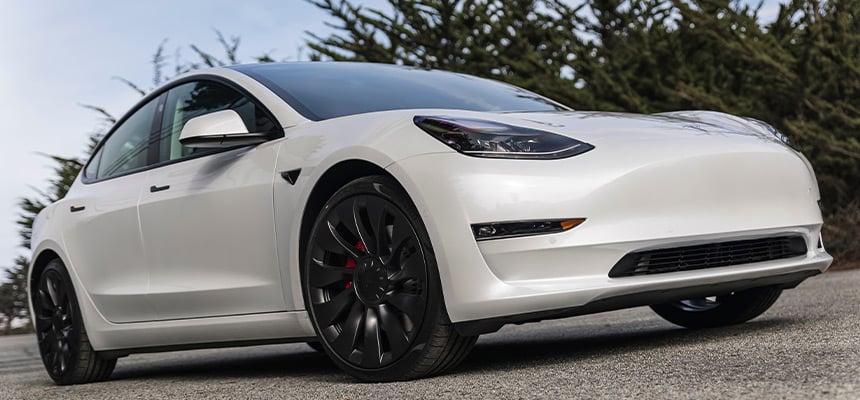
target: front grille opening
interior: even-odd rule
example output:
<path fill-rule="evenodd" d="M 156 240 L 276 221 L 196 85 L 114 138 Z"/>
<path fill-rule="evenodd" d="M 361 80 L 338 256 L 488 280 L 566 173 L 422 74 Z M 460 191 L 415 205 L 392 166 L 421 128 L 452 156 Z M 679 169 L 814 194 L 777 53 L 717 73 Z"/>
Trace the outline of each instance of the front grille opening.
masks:
<path fill-rule="evenodd" d="M 803 237 L 795 235 L 713 243 L 698 245 L 640 251 L 627 254 L 610 270 L 609 277 L 615 277 L 646 275 L 738 265 L 802 256 L 807 253 L 807 246 Z"/>

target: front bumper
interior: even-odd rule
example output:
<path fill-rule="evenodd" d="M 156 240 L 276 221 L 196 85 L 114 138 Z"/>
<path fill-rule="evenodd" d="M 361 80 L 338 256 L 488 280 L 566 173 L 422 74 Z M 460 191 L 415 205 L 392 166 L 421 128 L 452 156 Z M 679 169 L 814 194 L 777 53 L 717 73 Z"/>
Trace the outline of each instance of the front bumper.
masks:
<path fill-rule="evenodd" d="M 816 184 L 805 164 L 797 155 L 779 148 L 739 147 L 730 152 L 705 150 L 675 155 L 634 153 L 609 159 L 598 148 L 589 153 L 564 160 L 540 161 L 478 159 L 454 153 L 428 154 L 404 159 L 387 168 L 402 183 L 418 208 L 433 243 L 448 314 L 454 323 L 485 320 L 514 321 L 565 310 L 637 295 L 637 303 L 648 304 L 648 294 L 652 294 L 655 303 L 667 298 L 656 293 L 684 293 L 682 289 L 715 287 L 729 283 L 744 287 L 744 282 L 767 283 L 765 278 L 780 276 L 808 276 L 826 270 L 833 259 L 818 245 L 821 225 Z M 642 276 L 610 278 L 607 273 L 625 255 L 635 250 L 720 241 L 775 236 L 793 233 L 804 236 L 809 250 L 805 256 L 742 265 Z M 564 233 L 476 242 L 469 225 L 476 223 L 587 217 L 583 224 Z"/>

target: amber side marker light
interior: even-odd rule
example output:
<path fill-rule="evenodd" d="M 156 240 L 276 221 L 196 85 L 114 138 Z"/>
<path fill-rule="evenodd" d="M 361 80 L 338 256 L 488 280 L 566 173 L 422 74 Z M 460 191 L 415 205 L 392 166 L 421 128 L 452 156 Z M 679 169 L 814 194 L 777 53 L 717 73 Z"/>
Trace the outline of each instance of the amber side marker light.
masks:
<path fill-rule="evenodd" d="M 575 218 L 571 219 L 541 220 L 498 222 L 478 224 L 472 224 L 472 230 L 477 241 L 494 239 L 529 236 L 556 233 L 566 231 L 575 227 L 583 223 L 587 219 L 583 218 Z"/>

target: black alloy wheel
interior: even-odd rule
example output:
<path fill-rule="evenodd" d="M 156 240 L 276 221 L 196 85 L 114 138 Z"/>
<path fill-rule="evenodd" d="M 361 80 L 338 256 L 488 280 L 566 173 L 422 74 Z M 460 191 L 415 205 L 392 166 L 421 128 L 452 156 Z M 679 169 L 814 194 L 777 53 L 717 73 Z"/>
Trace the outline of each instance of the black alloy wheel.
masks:
<path fill-rule="evenodd" d="M 460 337 L 453 329 L 444 310 L 433 253 L 425 230 L 410 200 L 389 177 L 370 177 L 354 181 L 335 194 L 324 207 L 313 228 L 305 257 L 303 280 L 306 303 L 321 345 L 339 366 L 360 379 L 374 381 L 409 379 L 439 372 L 453 365 L 429 364 L 425 360 L 445 359 L 450 364 L 463 358 L 474 342 L 474 337 Z M 440 328 L 459 347 L 450 355 L 428 352 L 435 346 L 449 347 L 447 341 L 424 346 Z"/>
<path fill-rule="evenodd" d="M 61 376 L 66 373 L 73 359 L 77 344 L 75 339 L 78 334 L 73 326 L 74 310 L 71 303 L 71 298 L 66 287 L 66 283 L 64 279 L 56 269 L 49 269 L 43 273 L 38 285 L 36 308 L 36 323 L 40 348 L 46 367 L 52 375 Z"/>
<path fill-rule="evenodd" d="M 88 339 L 70 276 L 59 259 L 50 261 L 41 273 L 31 293 L 34 311 L 34 322 L 42 361 L 50 377 L 58 384 L 76 384 L 103 380 L 108 378 L 113 371 L 117 358 L 106 358 L 93 350 Z"/>
<path fill-rule="evenodd" d="M 707 328 L 724 326 L 742 323 L 761 315 L 775 303 L 783 290 L 778 287 L 761 287 L 721 295 L 683 300 L 650 306 L 656 313 L 671 323 L 689 328 Z"/>
<path fill-rule="evenodd" d="M 427 301 L 427 268 L 417 236 L 406 217 L 398 207 L 381 197 L 370 195 L 357 195 L 340 202 L 328 213 L 323 230 L 314 239 L 309 259 L 313 264 L 308 271 L 308 280 L 314 314 L 323 334 L 337 355 L 353 364 L 366 368 L 377 368 L 388 364 L 405 354 L 415 337 L 416 328 L 422 324 Z"/>

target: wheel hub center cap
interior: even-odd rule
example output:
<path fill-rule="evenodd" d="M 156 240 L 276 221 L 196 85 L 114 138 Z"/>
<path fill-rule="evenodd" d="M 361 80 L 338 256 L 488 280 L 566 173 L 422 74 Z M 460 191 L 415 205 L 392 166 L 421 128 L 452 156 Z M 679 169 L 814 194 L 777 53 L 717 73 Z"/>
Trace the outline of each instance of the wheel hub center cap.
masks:
<path fill-rule="evenodd" d="M 375 257 L 368 257 L 361 260 L 356 267 L 353 285 L 357 295 L 362 302 L 368 305 L 375 305 L 380 303 L 384 298 L 389 286 L 387 269 L 382 261 Z"/>

